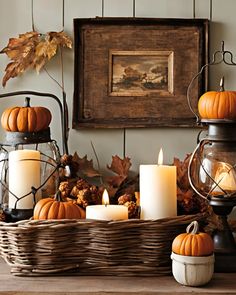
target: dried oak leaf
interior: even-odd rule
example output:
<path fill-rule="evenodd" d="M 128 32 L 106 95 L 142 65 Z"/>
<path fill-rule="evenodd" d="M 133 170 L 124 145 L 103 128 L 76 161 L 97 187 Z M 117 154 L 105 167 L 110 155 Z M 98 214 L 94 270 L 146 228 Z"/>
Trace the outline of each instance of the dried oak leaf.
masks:
<path fill-rule="evenodd" d="M 25 72 L 28 68 L 35 68 L 38 73 L 46 62 L 52 58 L 56 53 L 59 46 L 65 47 L 72 48 L 72 42 L 68 36 L 63 31 L 59 32 L 49 32 L 45 34 L 41 34 L 35 31 L 34 31 L 23 34 L 19 34 L 19 38 L 10 38 L 8 44 L 5 48 L 0 51 L 0 53 L 4 53 L 14 62 L 10 62 L 5 69 L 5 74 L 3 78 L 2 83 L 4 88 L 9 79 L 17 76 L 21 73 Z"/>

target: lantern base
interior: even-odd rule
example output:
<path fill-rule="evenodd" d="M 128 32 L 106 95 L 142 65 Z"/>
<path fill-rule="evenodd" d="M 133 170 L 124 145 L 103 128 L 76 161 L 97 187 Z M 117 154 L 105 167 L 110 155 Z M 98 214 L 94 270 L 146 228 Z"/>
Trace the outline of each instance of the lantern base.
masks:
<path fill-rule="evenodd" d="M 6 218 L 6 222 L 16 222 L 22 220 L 30 219 L 33 215 L 33 209 L 6 209 L 8 210 L 4 210 L 4 211 Z"/>
<path fill-rule="evenodd" d="M 215 262 L 214 271 L 219 273 L 232 273 L 236 272 L 236 252 L 234 253 L 219 253 L 215 252 Z"/>

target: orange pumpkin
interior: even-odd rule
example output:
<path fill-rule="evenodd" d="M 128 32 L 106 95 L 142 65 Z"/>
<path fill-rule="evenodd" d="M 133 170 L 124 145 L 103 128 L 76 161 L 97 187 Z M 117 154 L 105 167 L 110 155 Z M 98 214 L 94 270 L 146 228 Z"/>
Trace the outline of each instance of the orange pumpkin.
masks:
<path fill-rule="evenodd" d="M 224 81 L 222 77 L 221 82 L 221 86 L 220 91 L 210 91 L 203 94 L 200 98 L 198 102 L 198 110 L 199 114 L 202 119 L 224 119 L 235 120 L 236 118 L 236 91 L 225 91 L 224 88 L 224 84 L 223 86 Z"/>
<path fill-rule="evenodd" d="M 17 106 L 6 109 L 3 113 L 1 117 L 1 123 L 3 128 L 8 131 L 17 132 L 38 132 L 47 129 L 50 123 L 52 118 L 51 113 L 47 108 L 43 107 L 30 107 L 30 98 L 26 97 L 24 107 L 19 107 Z"/>
<path fill-rule="evenodd" d="M 44 198 L 37 202 L 34 208 L 34 212 L 33 217 L 35 220 L 56 219 L 80 219 L 85 218 L 85 211 L 76 204 L 71 201 L 63 201 L 61 197 L 61 193 L 62 192 L 58 191 L 55 196 L 55 198 Z"/>
<path fill-rule="evenodd" d="M 199 231 L 199 226 L 197 221 L 194 221 L 187 227 L 186 232 L 179 235 L 175 238 L 172 244 L 172 252 L 179 255 L 192 256 L 205 256 L 210 255 L 212 254 L 214 250 L 214 246 L 213 241 L 210 235 L 206 233 L 200 232 Z M 192 227 L 192 232 L 191 230 Z"/>

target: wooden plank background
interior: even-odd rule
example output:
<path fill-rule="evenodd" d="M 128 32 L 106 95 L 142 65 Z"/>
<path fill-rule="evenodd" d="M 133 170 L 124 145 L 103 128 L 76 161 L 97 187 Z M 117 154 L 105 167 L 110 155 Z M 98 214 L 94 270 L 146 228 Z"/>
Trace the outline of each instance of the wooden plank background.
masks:
<path fill-rule="evenodd" d="M 221 40 L 225 40 L 225 49 L 236 53 L 236 41 L 235 36 L 236 20 L 235 16 L 236 0 L 115 0 L 65 0 L 65 10 L 64 17 L 65 31 L 73 38 L 73 18 L 83 18 L 100 16 L 111 17 L 134 17 L 183 18 L 206 18 L 211 19 L 210 30 L 210 52 L 220 49 Z M 140 164 L 156 163 L 160 147 L 164 147 L 164 163 L 172 163 L 174 157 L 184 158 L 186 154 L 191 152 L 196 144 L 197 129 L 181 128 L 145 128 L 139 129 L 94 130 L 90 129 L 82 130 L 70 130 L 69 147 L 71 153 L 76 151 L 82 156 L 87 154 L 89 158 L 95 159 L 91 144 L 93 142 L 101 164 L 104 169 L 110 163 L 112 155 L 127 156 L 131 158 L 133 170 L 137 172 Z M 5 47 L 9 38 L 28 31 L 32 30 L 31 15 L 31 0 L 0 0 L 0 48 Z M 36 29 L 42 33 L 53 30 L 60 31 L 63 25 L 62 0 L 34 0 L 34 19 Z M 0 85 L 0 93 L 11 91 L 24 90 L 49 91 L 61 97 L 61 88 L 43 71 L 38 75 L 32 71 L 28 71 L 21 76 L 10 80 L 4 90 Z M 65 86 L 69 110 L 70 129 L 72 122 L 72 103 L 74 82 L 73 77 L 73 67 L 74 63 L 73 50 L 65 50 L 63 55 Z M 220 67 L 215 68 L 210 71 L 210 88 L 217 89 L 223 71 L 225 76 L 227 89 L 236 89 L 236 69 L 231 69 Z M 52 135 L 60 144 L 61 138 L 61 133 L 58 127 L 58 109 L 56 104 L 46 101 L 42 103 L 53 110 Z M 60 60 L 56 57 L 48 63 L 47 70 L 57 81 L 61 82 Z M 0 80 L 3 76 L 4 69 L 9 61 L 5 55 L 0 55 Z M 19 100 L 0 102 L 0 112 L 9 104 L 20 104 Z M 39 99 L 33 104 L 40 104 Z"/>

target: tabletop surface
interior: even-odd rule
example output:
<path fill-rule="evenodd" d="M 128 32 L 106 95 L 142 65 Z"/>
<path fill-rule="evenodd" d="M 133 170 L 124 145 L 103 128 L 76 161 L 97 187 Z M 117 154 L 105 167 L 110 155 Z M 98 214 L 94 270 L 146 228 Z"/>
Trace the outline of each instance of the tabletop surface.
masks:
<path fill-rule="evenodd" d="M 215 273 L 210 283 L 202 287 L 189 287 L 183 286 L 177 283 L 172 276 L 152 277 L 133 277 L 91 276 L 56 276 L 34 277 L 19 277 L 15 276 L 10 273 L 10 267 L 0 258 L 0 294 L 11 295 L 9 294 L 20 295 L 26 294 L 41 295 L 52 295 L 56 294 L 65 295 L 77 294 L 90 295 L 99 295 L 104 294 L 109 295 L 124 294 L 148 295 L 161 294 L 215 294 L 236 294 L 236 273 Z"/>

